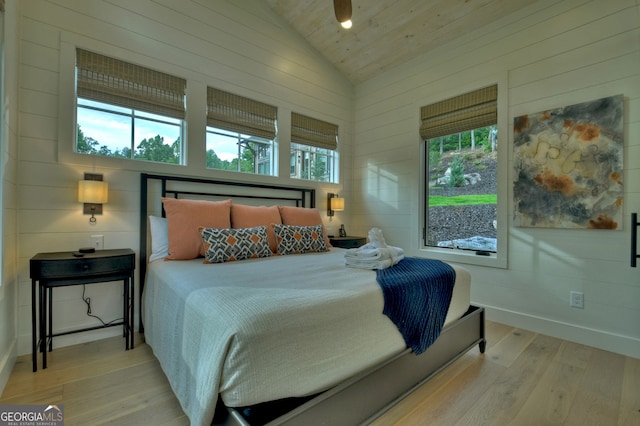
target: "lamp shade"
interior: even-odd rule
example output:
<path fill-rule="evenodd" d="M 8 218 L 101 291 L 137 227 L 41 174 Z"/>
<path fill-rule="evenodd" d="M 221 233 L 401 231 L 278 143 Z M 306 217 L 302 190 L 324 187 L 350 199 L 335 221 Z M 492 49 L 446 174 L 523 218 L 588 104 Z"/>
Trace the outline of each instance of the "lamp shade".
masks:
<path fill-rule="evenodd" d="M 108 202 L 108 183 L 103 181 L 87 180 L 80 180 L 78 187 L 78 201 L 82 203 L 95 204 L 104 204 Z"/>
<path fill-rule="evenodd" d="M 330 199 L 330 209 L 334 211 L 344 211 L 344 198 L 342 197 L 334 197 Z"/>

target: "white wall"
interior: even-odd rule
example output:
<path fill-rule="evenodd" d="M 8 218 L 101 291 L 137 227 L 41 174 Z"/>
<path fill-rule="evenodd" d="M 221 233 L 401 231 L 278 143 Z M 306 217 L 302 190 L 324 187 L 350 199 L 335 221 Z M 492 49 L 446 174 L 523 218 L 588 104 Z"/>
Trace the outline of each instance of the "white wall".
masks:
<path fill-rule="evenodd" d="M 98 49 L 104 54 L 127 58 L 143 58 L 155 68 L 187 77 L 189 89 L 210 85 L 278 105 L 283 148 L 280 155 L 281 175 L 286 176 L 289 111 L 293 110 L 340 125 L 341 185 L 319 185 L 318 208 L 324 210 L 324 191 L 339 192 L 348 199 L 348 209 L 328 224 L 345 223 L 350 234 L 364 234 L 372 226 L 381 226 L 391 243 L 418 250 L 419 108 L 431 100 L 499 74 L 508 78 L 508 104 L 499 106 L 510 122 L 514 116 L 621 93 L 625 94 L 625 230 L 620 232 L 547 230 L 509 227 L 509 268 L 468 267 L 474 275 L 473 301 L 490 307 L 490 318 L 640 357 L 640 272 L 628 266 L 629 229 L 627 225 L 630 212 L 640 210 L 639 182 L 640 98 L 639 6 L 635 0 L 541 0 L 496 25 L 463 35 L 461 39 L 354 88 L 290 30 L 259 0 L 236 2 L 220 0 L 21 0 L 20 34 L 18 159 L 16 180 L 4 177 L 5 194 L 17 185 L 18 293 L 18 353 L 30 353 L 30 285 L 27 260 L 39 251 L 72 250 L 87 244 L 90 234 L 104 234 L 106 248 L 131 247 L 137 251 L 138 174 L 151 166 L 127 161 L 113 162 L 68 155 L 71 141 L 58 139 L 60 123 L 69 123 L 73 112 L 58 106 L 69 93 L 59 93 L 62 40 Z M 91 227 L 75 199 L 77 181 L 86 170 L 102 173 L 110 184 L 110 201 L 95 227 Z M 204 150 L 204 116 L 201 111 L 189 120 L 189 166 L 153 166 L 155 171 L 229 178 L 228 174 L 206 170 L 198 161 L 198 149 Z M 54 296 L 55 325 L 58 330 L 89 325 L 79 288 L 57 289 Z M 108 318 L 120 315 L 119 285 L 89 287 L 95 312 Z M 585 291 L 585 310 L 568 308 L 569 290 Z M 102 337 L 100 332 L 56 338 L 56 346 Z M 0 300 L 0 313 L 11 316 L 12 304 Z M 284 178 L 264 178 L 270 182 L 296 183 Z M 509 161 L 510 149 L 503 150 L 502 158 Z M 502 136 L 502 145 L 507 145 L 511 135 Z M 247 179 L 251 176 L 231 174 L 233 178 Z M 8 350 L 0 340 L 0 355 Z M 509 185 L 513 177 L 509 164 Z"/>
<path fill-rule="evenodd" d="M 499 114 L 508 115 L 508 124 L 517 116 L 619 94 L 624 94 L 625 110 L 624 231 L 573 230 L 516 228 L 511 225 L 513 169 L 511 163 L 512 128 L 500 137 L 500 161 L 507 161 L 509 200 L 508 269 L 468 266 L 473 276 L 472 301 L 490 308 L 488 318 L 640 358 L 640 270 L 629 267 L 630 213 L 640 211 L 640 7 L 636 0 L 541 0 L 490 27 L 477 29 L 442 47 L 356 87 L 353 192 L 360 195 L 352 200 L 353 222 L 360 226 L 352 231 L 364 234 L 371 226 L 380 226 L 391 243 L 408 248 L 414 254 L 420 254 L 419 201 L 419 108 L 431 102 L 481 87 L 483 82 L 495 76 L 507 76 L 507 103 L 499 104 Z M 569 308 L 569 290 L 584 291 L 585 309 Z"/>
<path fill-rule="evenodd" d="M 8 379 L 15 361 L 17 353 L 17 304 L 18 282 L 17 253 L 17 213 L 18 209 L 16 188 L 17 184 L 18 110 L 18 18 L 19 2 L 6 2 L 6 8 L 4 22 L 4 66 L 5 82 L 4 98 L 0 100 L 4 106 L 4 114 L 2 118 L 2 130 L 0 150 L 1 171 L 2 221 L 2 249 L 0 295 L 0 392 Z"/>
<path fill-rule="evenodd" d="M 220 0 L 22 0 L 21 32 L 20 95 L 21 104 L 19 170 L 19 246 L 20 284 L 18 305 L 19 353 L 30 353 L 30 285 L 27 262 L 37 252 L 74 250 L 89 243 L 92 234 L 104 235 L 105 248 L 130 247 L 138 251 L 139 174 L 140 170 L 235 179 L 251 179 L 293 185 L 315 186 L 319 191 L 317 207 L 322 212 L 325 207 L 322 193 L 348 190 L 348 179 L 339 185 L 295 181 L 288 178 L 289 127 L 291 110 L 339 125 L 342 176 L 346 176 L 350 159 L 353 107 L 353 86 L 297 37 L 259 0 L 236 2 Z M 70 68 L 62 50 L 74 43 L 103 54 L 125 59 L 186 78 L 188 90 L 188 166 L 157 165 L 124 160 L 92 158 L 71 153 L 72 138 L 58 140 L 67 125 L 73 127 L 73 108 L 67 108 L 70 92 L 59 92 L 59 84 L 65 85 L 59 71 Z M 280 161 L 281 178 L 253 177 L 248 175 L 206 170 L 203 163 L 205 132 L 205 93 L 208 85 L 279 106 Z M 95 226 L 91 226 L 76 200 L 77 182 L 85 172 L 95 170 L 110 184 L 109 201 Z M 96 323 L 85 315 L 86 308 L 81 299 L 81 286 L 55 290 L 53 307 L 55 329 L 61 331 Z M 87 286 L 95 314 L 111 319 L 121 316 L 121 283 Z M 118 334 L 120 330 L 115 329 L 58 337 L 53 343 L 57 346 Z"/>

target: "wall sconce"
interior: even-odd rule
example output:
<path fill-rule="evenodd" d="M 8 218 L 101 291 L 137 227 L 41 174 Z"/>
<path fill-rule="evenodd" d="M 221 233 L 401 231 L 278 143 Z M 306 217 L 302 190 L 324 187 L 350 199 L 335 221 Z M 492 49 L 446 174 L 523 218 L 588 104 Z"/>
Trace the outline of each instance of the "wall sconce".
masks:
<path fill-rule="evenodd" d="M 329 217 L 333 217 L 335 211 L 344 211 L 344 198 L 338 196 L 338 194 L 328 193 L 327 196 L 327 214 Z"/>
<path fill-rule="evenodd" d="M 85 173 L 84 180 L 79 181 L 78 188 L 78 202 L 84 203 L 83 214 L 91 214 L 90 223 L 94 224 L 96 221 L 95 214 L 102 214 L 102 204 L 108 203 L 108 184 L 101 179 L 103 179 L 102 175 L 98 174 Z"/>

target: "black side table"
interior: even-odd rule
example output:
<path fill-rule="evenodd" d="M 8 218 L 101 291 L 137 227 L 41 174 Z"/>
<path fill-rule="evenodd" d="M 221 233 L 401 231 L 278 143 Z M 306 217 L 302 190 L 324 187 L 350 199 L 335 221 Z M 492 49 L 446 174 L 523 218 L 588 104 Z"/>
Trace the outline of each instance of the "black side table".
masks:
<path fill-rule="evenodd" d="M 113 326 L 122 325 L 126 351 L 134 346 L 134 332 L 133 328 L 134 308 L 134 285 L 135 253 L 130 249 L 116 249 L 114 250 L 103 250 L 85 254 L 81 257 L 76 256 L 71 252 L 38 253 L 30 260 L 30 277 L 32 281 L 32 352 L 33 372 L 37 371 L 37 352 L 38 346 L 42 356 L 43 370 L 47 366 L 46 362 L 47 342 L 48 351 L 52 351 L 52 337 Z M 52 288 L 59 287 L 124 280 L 123 315 L 123 320 L 103 325 L 53 334 L 52 322 Z M 39 282 L 38 291 L 39 296 L 37 309 L 39 316 L 38 329 L 39 341 L 36 335 L 36 282 Z"/>
<path fill-rule="evenodd" d="M 342 248 L 356 248 L 361 246 L 366 243 L 366 237 L 352 236 L 348 236 L 344 237 L 329 237 L 330 242 L 332 246 Z"/>

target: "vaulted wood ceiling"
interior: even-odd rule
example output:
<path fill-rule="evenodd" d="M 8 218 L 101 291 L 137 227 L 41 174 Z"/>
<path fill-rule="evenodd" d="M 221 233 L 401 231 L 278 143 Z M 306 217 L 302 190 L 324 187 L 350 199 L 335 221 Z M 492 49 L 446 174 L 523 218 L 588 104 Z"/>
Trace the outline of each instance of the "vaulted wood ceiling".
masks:
<path fill-rule="evenodd" d="M 270 7 L 281 16 L 304 38 L 355 84 L 365 81 L 382 72 L 477 28 L 487 25 L 531 3 L 531 0 L 352 0 L 353 13 L 352 18 L 353 26 L 350 30 L 343 29 L 335 19 L 332 0 L 266 0 Z"/>

